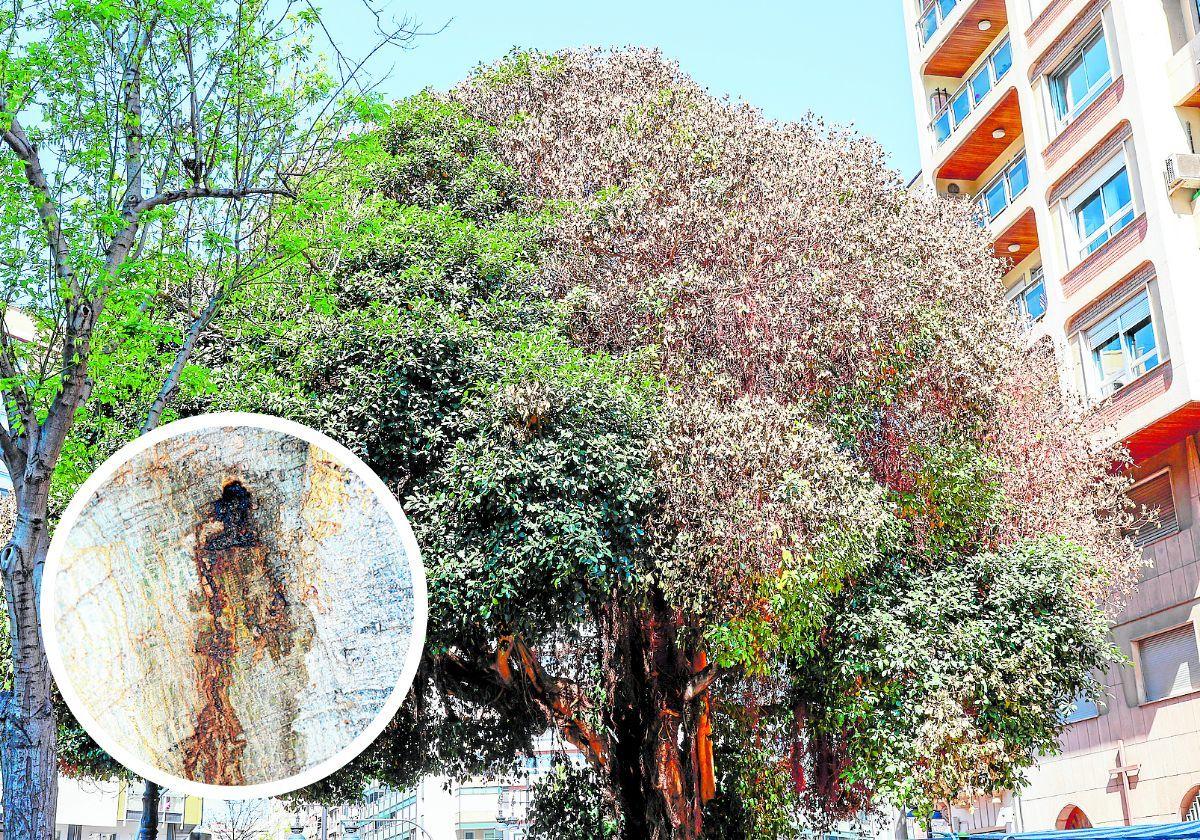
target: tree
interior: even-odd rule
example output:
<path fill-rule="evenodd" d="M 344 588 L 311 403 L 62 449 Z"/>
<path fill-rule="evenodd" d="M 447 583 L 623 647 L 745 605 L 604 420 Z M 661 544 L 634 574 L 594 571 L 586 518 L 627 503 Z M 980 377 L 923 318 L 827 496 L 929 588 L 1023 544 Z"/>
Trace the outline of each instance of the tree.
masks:
<path fill-rule="evenodd" d="M 361 62 L 349 64 L 337 50 L 329 68 L 319 55 L 325 32 L 310 4 L 221 0 L 9 3 L 0 14 L 4 45 L 0 58 L 0 223 L 4 231 L 0 260 L 3 310 L 18 306 L 35 321 L 37 338 L 26 346 L 4 335 L 0 341 L 0 378 L 8 427 L 0 432 L 0 450 L 14 482 L 15 525 L 0 557 L 11 633 L 12 685 L 3 708 L 2 754 L 4 830 L 12 840 L 48 840 L 54 833 L 57 755 L 53 690 L 38 623 L 38 601 L 55 499 L 70 491 L 83 465 L 104 447 L 70 434 L 85 405 L 110 418 L 132 410 L 114 399 L 131 391 L 147 397 L 136 430 L 154 428 L 177 390 L 188 385 L 193 347 L 231 294 L 260 278 L 272 261 L 295 256 L 272 227 L 287 215 L 278 205 L 320 200 L 303 192 L 303 178 L 324 164 L 347 117 L 347 94 L 359 93 Z M 380 43 L 405 43 L 415 30 L 404 23 L 379 32 Z"/>
<path fill-rule="evenodd" d="M 212 836 L 218 840 L 259 840 L 268 830 L 266 801 L 262 800 L 250 799 L 227 801 L 223 803 L 217 817 L 208 822 Z"/>
<path fill-rule="evenodd" d="M 605 840 L 617 837 L 617 822 L 601 794 L 602 787 L 593 769 L 587 766 L 577 766 L 561 759 L 556 759 L 549 773 L 537 782 L 531 793 L 530 804 L 524 835 L 532 840 Z"/>
<path fill-rule="evenodd" d="M 308 795 L 348 798 L 369 779 L 405 786 L 424 772 L 501 772 L 549 726 L 583 753 L 625 838 L 696 838 L 708 829 L 778 837 L 800 820 L 825 821 L 885 800 L 917 807 L 1021 783 L 1022 769 L 1054 745 L 1062 707 L 1099 687 L 1091 674 L 1114 660 L 1103 612 L 1132 577 L 1137 555 L 1127 539 L 1121 452 L 1093 451 L 1088 416 L 1062 392 L 1049 347 L 1030 347 L 998 284 L 999 264 L 965 207 L 905 191 L 874 143 L 818 123 L 774 124 L 749 107 L 715 99 L 652 52 L 517 53 L 476 73 L 446 98 L 428 93 L 402 104 L 351 146 L 338 195 L 323 220 L 300 224 L 293 235 L 332 246 L 315 252 L 305 296 L 265 295 L 252 304 L 282 328 L 256 334 L 256 349 L 207 348 L 221 396 L 209 405 L 270 410 L 315 424 L 360 452 L 404 500 L 423 550 L 431 588 L 428 651 L 407 703 L 373 748 Z"/>

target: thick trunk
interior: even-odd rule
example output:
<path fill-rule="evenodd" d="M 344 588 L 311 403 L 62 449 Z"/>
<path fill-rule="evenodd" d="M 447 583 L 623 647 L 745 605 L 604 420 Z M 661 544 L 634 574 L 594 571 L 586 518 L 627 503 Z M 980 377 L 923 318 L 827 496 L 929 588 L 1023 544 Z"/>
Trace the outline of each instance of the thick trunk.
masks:
<path fill-rule="evenodd" d="M 623 818 L 624 836 L 630 840 L 697 840 L 702 834 L 702 806 L 712 795 L 711 743 L 709 739 L 707 696 L 686 700 L 687 687 L 702 660 L 686 647 L 677 615 L 660 600 L 647 609 L 625 617 L 617 658 L 622 661 L 623 678 L 613 709 L 613 746 L 609 772 Z"/>
<path fill-rule="evenodd" d="M 13 689 L 5 704 L 0 745 L 0 770 L 3 774 L 4 840 L 50 840 L 54 837 L 57 790 L 56 724 L 52 700 L 52 681 L 40 631 L 39 608 L 42 571 L 49 542 L 46 521 L 47 487 L 25 487 L 18 497 L 18 509 L 12 537 L 2 554 L 3 576 L 8 609 L 12 651 Z"/>

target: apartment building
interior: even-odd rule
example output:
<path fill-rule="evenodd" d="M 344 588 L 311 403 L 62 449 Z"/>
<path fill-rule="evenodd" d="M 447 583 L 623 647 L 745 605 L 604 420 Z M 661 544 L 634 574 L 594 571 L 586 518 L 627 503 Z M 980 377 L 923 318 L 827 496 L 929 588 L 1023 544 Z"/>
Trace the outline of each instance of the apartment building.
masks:
<path fill-rule="evenodd" d="M 139 832 L 142 806 L 140 786 L 115 782 L 93 782 L 60 777 L 56 824 L 56 840 L 134 840 Z M 159 812 L 159 840 L 200 840 L 208 836 L 198 830 L 204 818 L 204 800 L 168 791 L 161 797 Z"/>
<path fill-rule="evenodd" d="M 432 776 L 424 778 L 415 788 L 403 790 L 377 785 L 370 788 L 360 802 L 330 808 L 313 807 L 300 817 L 308 840 L 520 840 L 525 836 L 531 792 L 561 758 L 579 765 L 584 761 L 582 753 L 552 733 L 546 733 L 535 742 L 533 754 L 523 758 L 519 772 L 500 778 L 479 778 L 457 781 Z"/>
<path fill-rule="evenodd" d="M 999 255 L 1009 261 L 1004 281 L 1014 305 L 1030 320 L 1033 339 L 1051 346 L 1068 380 L 1088 401 L 1100 427 L 1126 441 L 1135 459 L 1133 499 L 1162 512 L 1136 535 L 1149 562 L 1139 588 L 1113 626 L 1113 637 L 1132 663 L 1103 675 L 1109 696 L 1102 704 L 1078 704 L 1068 712 L 1059 754 L 1042 759 L 1019 797 L 1003 791 L 969 809 L 952 808 L 954 828 L 967 831 L 1052 829 L 1200 819 L 1200 560 L 1200 464 L 1196 458 L 1200 424 L 1200 160 L 1200 8 L 1196 0 L 903 0 L 916 109 L 924 186 L 973 204 Z"/>

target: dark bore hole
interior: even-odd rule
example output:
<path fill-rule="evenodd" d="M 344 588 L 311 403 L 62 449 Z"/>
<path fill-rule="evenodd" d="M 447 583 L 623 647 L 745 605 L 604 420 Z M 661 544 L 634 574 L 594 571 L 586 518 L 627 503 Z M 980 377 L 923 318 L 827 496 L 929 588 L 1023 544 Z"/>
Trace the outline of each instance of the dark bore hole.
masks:
<path fill-rule="evenodd" d="M 224 527 L 222 532 L 209 539 L 206 545 L 207 550 L 219 550 L 242 546 L 255 546 L 259 541 L 249 516 L 253 505 L 250 492 L 238 481 L 231 481 L 224 486 L 221 497 L 213 503 L 214 519 L 222 523 Z"/>

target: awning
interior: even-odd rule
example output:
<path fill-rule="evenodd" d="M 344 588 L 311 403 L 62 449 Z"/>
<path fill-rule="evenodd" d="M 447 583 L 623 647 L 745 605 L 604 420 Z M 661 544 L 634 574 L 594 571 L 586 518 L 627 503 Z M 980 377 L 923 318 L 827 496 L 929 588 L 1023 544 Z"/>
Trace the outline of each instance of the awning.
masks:
<path fill-rule="evenodd" d="M 1066 830 L 1055 830 L 1018 833 L 988 833 L 971 835 L 969 840 L 1200 840 L 1200 821 L 1184 822 Z"/>

